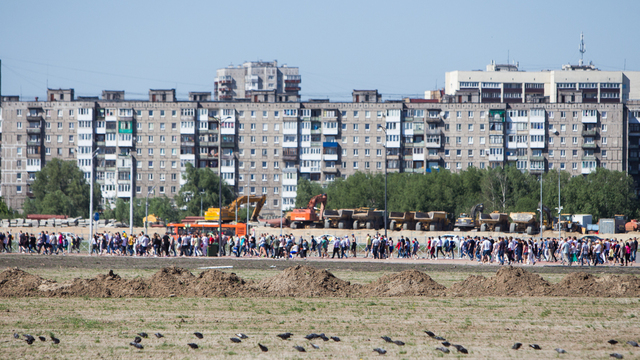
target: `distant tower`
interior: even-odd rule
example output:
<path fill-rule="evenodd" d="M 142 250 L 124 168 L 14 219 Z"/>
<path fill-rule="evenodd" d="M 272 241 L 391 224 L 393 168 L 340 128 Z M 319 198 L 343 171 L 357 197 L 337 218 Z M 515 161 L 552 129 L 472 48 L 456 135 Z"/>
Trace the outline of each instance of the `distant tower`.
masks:
<path fill-rule="evenodd" d="M 580 43 L 579 52 L 581 53 L 580 57 L 579 66 L 583 66 L 583 56 L 586 51 L 586 47 L 584 43 L 584 37 L 582 32 L 581 31 L 580 39 Z"/>

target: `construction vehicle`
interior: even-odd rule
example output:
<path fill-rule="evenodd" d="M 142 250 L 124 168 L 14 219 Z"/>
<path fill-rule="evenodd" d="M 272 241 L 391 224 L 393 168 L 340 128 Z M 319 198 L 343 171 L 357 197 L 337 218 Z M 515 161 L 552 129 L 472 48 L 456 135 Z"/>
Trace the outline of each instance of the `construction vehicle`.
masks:
<path fill-rule="evenodd" d="M 533 212 L 509 213 L 511 219 L 510 232 L 513 233 L 519 233 L 526 232 L 526 234 L 531 235 L 540 231 L 544 232 L 553 222 L 550 210 L 545 206 L 539 202 L 539 207 L 546 216 L 545 220 L 543 216 L 542 228 L 540 230 L 540 224 L 538 220 L 538 213 Z"/>
<path fill-rule="evenodd" d="M 240 196 L 227 206 L 221 209 L 217 208 L 210 208 L 205 212 L 204 221 L 218 221 L 221 215 L 223 224 L 224 223 L 232 222 L 236 220 L 236 210 L 240 211 L 239 209 L 240 205 L 248 203 L 256 203 L 250 221 L 257 221 L 260 212 L 266 201 L 266 195 L 258 196 Z"/>
<path fill-rule="evenodd" d="M 294 209 L 285 215 L 285 218 L 288 224 L 291 229 L 306 228 L 317 227 L 319 228 L 324 226 L 323 218 L 324 210 L 327 200 L 327 194 L 320 194 L 311 198 L 306 208 L 298 209 Z M 316 205 L 320 205 L 320 208 L 319 212 L 315 210 Z"/>
<path fill-rule="evenodd" d="M 453 226 L 452 225 L 449 220 L 446 212 L 442 211 L 431 211 L 426 213 L 424 212 L 411 212 L 414 214 L 415 226 L 415 231 L 432 231 L 451 230 Z"/>
<path fill-rule="evenodd" d="M 626 232 L 637 231 L 638 231 L 638 221 L 637 219 L 633 219 L 631 220 L 625 224 L 625 228 Z"/>
<path fill-rule="evenodd" d="M 500 213 L 496 211 L 489 214 L 480 214 L 477 221 L 479 225 L 480 231 L 496 231 L 494 232 L 509 231 L 509 221 L 508 223 L 509 216 L 505 213 Z"/>
<path fill-rule="evenodd" d="M 354 209 L 341 209 L 337 210 L 324 210 L 324 228 L 351 229 L 353 225 L 353 221 L 352 217 Z"/>
<path fill-rule="evenodd" d="M 454 228 L 461 229 L 459 230 L 467 231 L 475 229 L 478 225 L 476 218 L 477 213 L 482 213 L 484 209 L 482 202 L 472 207 L 470 215 L 468 215 L 465 213 L 461 213 L 459 217 L 455 220 Z"/>
<path fill-rule="evenodd" d="M 362 228 L 371 229 L 379 229 L 384 227 L 384 212 L 376 209 L 364 208 L 359 208 L 354 210 L 352 215 L 353 223 L 353 230 Z"/>
<path fill-rule="evenodd" d="M 581 232 L 582 226 L 578 223 L 573 221 L 573 214 L 560 214 L 560 218 L 555 220 L 555 230 L 558 230 L 558 225 L 560 230 L 560 231 L 571 232 Z"/>
<path fill-rule="evenodd" d="M 414 212 L 390 212 L 389 217 L 389 230 L 413 230 L 415 227 L 414 216 Z"/>

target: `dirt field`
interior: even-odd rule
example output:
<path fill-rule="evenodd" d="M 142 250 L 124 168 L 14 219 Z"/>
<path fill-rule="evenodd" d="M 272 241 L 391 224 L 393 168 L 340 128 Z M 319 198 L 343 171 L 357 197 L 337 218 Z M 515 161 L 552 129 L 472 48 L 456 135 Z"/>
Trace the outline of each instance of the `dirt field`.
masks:
<path fill-rule="evenodd" d="M 639 341 L 640 279 L 636 275 L 638 268 L 601 268 L 617 274 L 588 273 L 556 266 L 517 268 L 463 265 L 309 261 L 298 267 L 301 262 L 219 259 L 126 259 L 115 257 L 92 258 L 83 256 L 56 257 L 15 255 L 2 255 L 0 261 L 0 289 L 0 358 L 103 358 L 107 359 L 170 358 L 200 359 L 209 358 L 267 359 L 372 358 L 380 356 L 372 350 L 379 347 L 387 350 L 386 357 L 404 359 L 445 357 L 494 359 L 511 358 L 607 359 L 612 352 L 623 354 L 626 359 L 639 358 L 640 351 L 625 343 L 630 340 Z M 469 355 L 459 354 L 452 346 L 448 355 L 434 349 L 442 344 L 424 334 L 429 330 L 455 344 L 461 344 L 469 350 Z M 48 336 L 45 343 L 37 339 L 32 345 L 12 337 L 14 333 Z M 303 339 L 309 332 L 341 337 L 341 342 Z M 142 341 L 143 351 L 128 345 L 141 330 L 151 337 Z M 250 338 L 233 344 L 229 339 L 241 332 Z M 231 270 L 197 269 L 203 266 L 235 266 Z M 403 341 L 405 345 L 385 343 L 381 335 Z M 288 341 L 275 336 L 285 331 L 294 334 Z M 62 341 L 54 346 L 48 337 L 50 332 Z M 520 351 L 510 349 L 516 341 L 524 344 Z M 265 344 L 270 351 L 262 353 L 257 343 Z M 190 349 L 186 344 L 191 342 L 199 344 L 198 350 Z M 306 353 L 295 351 L 294 345 L 304 346 Z M 192 334 L 197 331 L 205 334 L 201 341 Z M 542 350 L 532 350 L 528 344 L 539 344 Z M 610 338 L 622 342 L 614 346 L 607 343 Z M 568 352 L 558 355 L 554 349 L 558 347 Z M 157 339 L 152 333 L 163 333 L 165 338 Z M 17 265 L 22 269 L 8 268 Z"/>

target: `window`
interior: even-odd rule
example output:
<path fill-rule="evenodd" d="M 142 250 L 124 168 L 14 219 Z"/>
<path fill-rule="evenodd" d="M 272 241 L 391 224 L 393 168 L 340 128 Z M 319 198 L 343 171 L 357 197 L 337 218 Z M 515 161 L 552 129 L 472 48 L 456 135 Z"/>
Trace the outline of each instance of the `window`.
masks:
<path fill-rule="evenodd" d="M 468 124 L 468 131 L 472 132 L 474 127 L 473 128 L 473 124 Z"/>
<path fill-rule="evenodd" d="M 468 144 L 471 145 L 473 144 L 473 137 L 468 137 Z"/>
<path fill-rule="evenodd" d="M 474 116 L 474 112 L 473 111 L 469 111 L 468 113 L 468 117 L 471 118 L 475 117 Z"/>
<path fill-rule="evenodd" d="M 485 131 L 485 124 L 479 124 L 480 126 L 480 131 Z M 448 127 L 448 124 L 447 125 Z"/>
<path fill-rule="evenodd" d="M 607 130 L 607 126 L 606 124 L 602 124 L 601 126 L 601 130 L 602 132 L 606 132 Z"/>
<path fill-rule="evenodd" d="M 572 164 L 572 168 L 573 170 L 577 170 L 577 163 L 575 162 L 573 163 Z"/>
<path fill-rule="evenodd" d="M 601 140 L 601 144 L 607 144 L 607 139 L 606 137 L 602 137 Z"/>
<path fill-rule="evenodd" d="M 601 156 L 604 158 L 608 157 L 607 156 L 607 150 L 601 150 Z"/>

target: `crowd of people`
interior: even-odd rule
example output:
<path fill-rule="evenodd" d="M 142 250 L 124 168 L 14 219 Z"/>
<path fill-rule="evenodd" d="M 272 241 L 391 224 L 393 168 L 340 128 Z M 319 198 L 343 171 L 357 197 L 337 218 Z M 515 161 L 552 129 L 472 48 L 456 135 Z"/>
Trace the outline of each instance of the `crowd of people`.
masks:
<path fill-rule="evenodd" d="M 627 266 L 636 261 L 638 242 L 636 238 L 627 240 L 571 237 L 559 238 L 539 238 L 460 236 L 427 237 L 423 245 L 415 238 L 400 236 L 396 241 L 379 233 L 372 235 L 368 234 L 360 245 L 355 235 L 340 237 L 325 235 L 318 237 L 296 237 L 291 234 L 275 235 L 266 233 L 245 237 L 223 235 L 221 240 L 216 234 L 196 233 L 176 235 L 155 233 L 151 236 L 142 232 L 136 235 L 118 232 L 108 232 L 96 233 L 90 240 L 90 255 L 179 257 L 206 256 L 210 245 L 221 256 L 274 258 L 279 259 L 306 258 L 311 257 L 338 259 L 358 257 L 380 259 L 396 258 L 437 260 L 458 258 L 485 263 L 534 265 L 542 261 L 571 266 L 578 263 L 582 266 L 614 265 Z M 10 232 L 0 232 L 0 252 L 12 252 L 13 242 L 17 241 L 19 253 L 34 254 L 66 255 L 73 252 L 80 253 L 81 237 L 68 233 L 42 231 L 36 234 L 19 231 L 16 235 Z"/>

